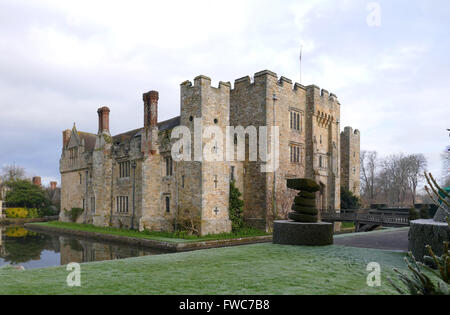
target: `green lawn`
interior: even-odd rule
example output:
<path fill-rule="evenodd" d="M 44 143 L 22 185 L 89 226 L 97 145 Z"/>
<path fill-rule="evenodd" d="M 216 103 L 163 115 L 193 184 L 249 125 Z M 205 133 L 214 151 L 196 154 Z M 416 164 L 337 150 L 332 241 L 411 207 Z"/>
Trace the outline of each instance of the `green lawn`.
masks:
<path fill-rule="evenodd" d="M 188 294 L 201 295 L 216 294 L 246 295 L 259 294 L 391 294 L 395 292 L 386 281 L 387 276 L 394 278 L 392 267 L 405 269 L 404 254 L 377 250 L 342 247 L 343 246 L 309 247 L 283 246 L 271 244 L 257 244 L 190 252 L 133 258 L 121 260 L 81 264 L 81 288 L 71 288 L 66 285 L 66 277 L 70 273 L 61 267 L 22 271 L 4 269 L 0 269 L 0 294 Z M 382 286 L 377 288 L 369 288 L 366 283 L 367 273 L 366 268 L 369 262 L 377 262 L 381 264 L 382 272 Z"/>
<path fill-rule="evenodd" d="M 181 243 L 214 240 L 219 240 L 246 237 L 270 235 L 262 231 L 250 228 L 246 228 L 234 233 L 227 233 L 215 235 L 199 236 L 165 232 L 154 232 L 146 231 L 142 232 L 131 230 L 108 227 L 98 227 L 93 225 L 89 225 L 54 221 L 53 222 L 39 223 L 35 223 L 35 225 L 54 227 L 64 229 L 83 231 L 122 236 L 137 238 L 148 239 L 167 242 Z"/>
<path fill-rule="evenodd" d="M 355 224 L 352 222 L 342 222 L 341 228 L 342 227 L 344 229 L 346 229 L 355 228 Z"/>

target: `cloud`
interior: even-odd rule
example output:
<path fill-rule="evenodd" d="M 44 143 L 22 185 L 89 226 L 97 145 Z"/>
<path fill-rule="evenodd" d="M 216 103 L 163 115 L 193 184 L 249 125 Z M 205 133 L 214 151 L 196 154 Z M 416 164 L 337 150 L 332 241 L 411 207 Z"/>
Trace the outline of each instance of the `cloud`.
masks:
<path fill-rule="evenodd" d="M 430 168 L 440 170 L 438 155 L 448 144 L 447 126 L 449 102 L 446 91 L 450 82 L 447 74 L 450 67 L 447 61 L 449 23 L 446 17 L 450 5 L 444 0 L 432 5 L 419 1 L 379 1 L 382 8 L 381 28 L 367 26 L 367 1 L 291 1 L 276 2 L 265 0 L 232 1 L 224 2 L 204 0 L 182 1 L 111 1 L 3 0 L 0 7 L 0 165 L 14 163 L 25 166 L 30 173 L 49 179 L 57 179 L 61 142 L 61 131 L 68 128 L 75 122 L 80 130 L 95 132 L 97 127 L 97 108 L 105 105 L 111 107 L 111 131 L 116 134 L 142 125 L 142 93 L 154 89 L 160 91 L 160 121 L 179 115 L 179 84 L 200 74 L 211 76 L 214 86 L 220 81 L 229 81 L 267 68 L 296 81 L 300 80 L 299 51 L 303 44 L 302 84 L 315 84 L 337 94 L 341 104 L 341 125 L 350 125 L 362 131 L 362 148 L 377 150 L 383 155 L 399 151 L 407 153 L 425 152 L 430 159 Z"/>

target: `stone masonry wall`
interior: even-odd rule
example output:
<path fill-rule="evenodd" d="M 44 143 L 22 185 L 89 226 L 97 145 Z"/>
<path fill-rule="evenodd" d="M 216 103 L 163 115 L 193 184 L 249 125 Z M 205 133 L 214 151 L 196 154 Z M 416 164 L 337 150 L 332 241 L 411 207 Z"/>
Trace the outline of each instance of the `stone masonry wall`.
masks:
<path fill-rule="evenodd" d="M 344 131 L 341 134 L 342 175 L 342 186 L 343 186 L 353 192 L 356 196 L 360 197 L 360 134 L 359 130 L 354 130 L 350 127 L 345 127 Z"/>

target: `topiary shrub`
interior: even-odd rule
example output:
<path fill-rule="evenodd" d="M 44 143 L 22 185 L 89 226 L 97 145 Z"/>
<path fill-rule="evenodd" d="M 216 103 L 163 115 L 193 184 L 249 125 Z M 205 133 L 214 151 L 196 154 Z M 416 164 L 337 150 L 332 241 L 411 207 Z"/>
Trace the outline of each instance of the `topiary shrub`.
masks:
<path fill-rule="evenodd" d="M 229 217 L 231 221 L 232 225 L 232 230 L 237 231 L 243 228 L 244 226 L 243 210 L 244 202 L 240 199 L 242 195 L 238 188 L 235 186 L 235 182 L 231 180 L 230 184 L 229 211 Z"/>
<path fill-rule="evenodd" d="M 292 220 L 297 222 L 310 223 L 318 223 L 318 210 L 316 206 L 316 192 L 320 190 L 320 186 L 314 181 L 309 179 L 287 179 L 287 188 L 295 190 L 300 191 L 294 200 L 294 203 L 292 207 L 293 212 L 288 214 L 288 218 Z"/>

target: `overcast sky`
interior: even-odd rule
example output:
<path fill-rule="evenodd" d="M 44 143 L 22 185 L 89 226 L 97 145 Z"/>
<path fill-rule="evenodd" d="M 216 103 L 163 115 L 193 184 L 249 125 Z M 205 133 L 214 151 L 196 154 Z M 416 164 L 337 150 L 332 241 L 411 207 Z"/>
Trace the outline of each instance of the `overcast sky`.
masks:
<path fill-rule="evenodd" d="M 385 155 L 393 153 L 424 153 L 429 161 L 431 172 L 441 175 L 440 154 L 449 144 L 450 88 L 450 2 L 446 0 L 415 1 L 389 0 L 376 2 L 381 10 L 363 0 L 268 1 L 264 0 L 147 1 L 51 0 L 0 0 L 0 166 L 15 163 L 26 168 L 28 175 L 41 175 L 44 183 L 59 179 L 59 161 L 62 143 L 62 130 L 71 128 L 76 121 L 78 130 L 96 133 L 97 129 L 97 108 L 108 105 L 111 109 L 111 133 L 117 134 L 143 125 L 142 93 L 153 89 L 160 92 L 159 121 L 179 115 L 179 84 L 200 74 L 211 77 L 215 86 L 220 81 L 229 81 L 267 69 L 299 82 L 299 46 L 303 45 L 302 84 L 315 84 L 337 95 L 341 104 L 341 125 L 360 129 L 362 134 L 361 147 Z"/>

